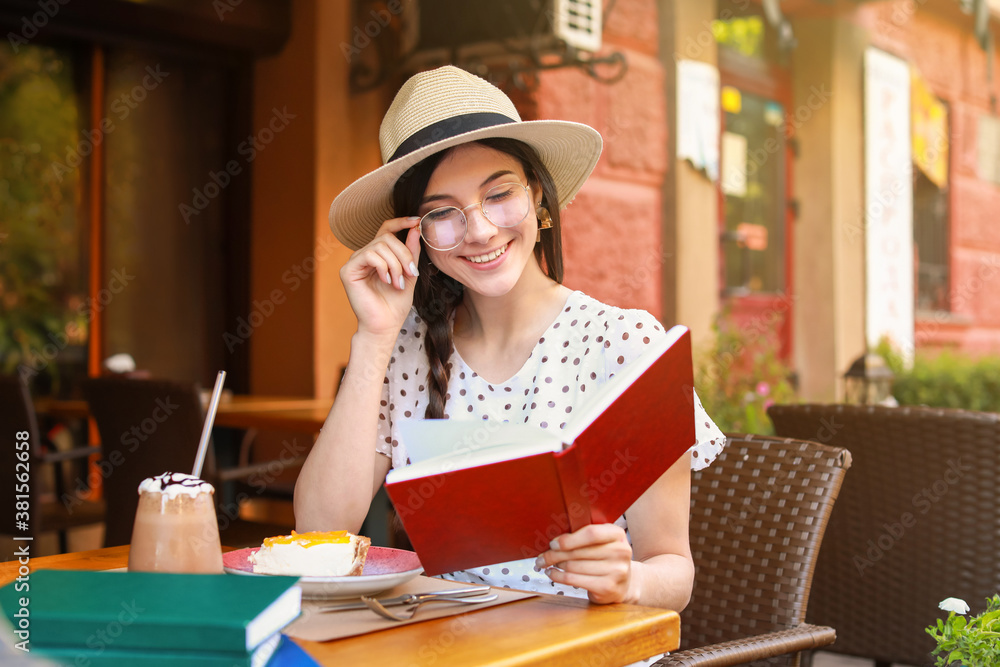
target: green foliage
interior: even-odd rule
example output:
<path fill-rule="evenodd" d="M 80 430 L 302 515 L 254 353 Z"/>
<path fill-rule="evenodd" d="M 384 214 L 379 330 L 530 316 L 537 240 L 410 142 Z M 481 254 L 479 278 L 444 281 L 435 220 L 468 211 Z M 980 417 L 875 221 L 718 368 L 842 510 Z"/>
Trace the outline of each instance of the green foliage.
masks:
<path fill-rule="evenodd" d="M 43 351 L 59 349 L 86 339 L 86 320 L 81 321 L 77 306 L 85 286 L 79 248 L 80 224 L 76 209 L 80 183 L 78 171 L 60 174 L 52 166 L 66 160 L 67 149 L 79 142 L 77 108 L 71 72 L 67 71 L 66 58 L 48 47 L 21 46 L 16 56 L 5 43 L 0 49 L 0 373 L 13 373 L 22 363 L 54 376 L 58 368 Z M 65 333 L 70 322 L 78 325 L 70 330 L 81 332 L 71 338 Z"/>
<path fill-rule="evenodd" d="M 906 370 L 901 358 L 887 343 L 882 343 L 877 349 L 895 374 L 892 393 L 901 405 L 922 405 L 945 408 L 957 408 L 977 411 L 1000 412 L 1000 356 L 987 356 L 974 358 L 945 351 L 934 356 L 917 353 L 912 368 Z"/>
<path fill-rule="evenodd" d="M 727 312 L 718 315 L 713 328 L 714 340 L 710 346 L 695 354 L 695 385 L 706 411 L 724 432 L 773 434 L 773 426 L 765 413 L 770 404 L 795 402 L 796 396 L 790 380 L 791 372 L 786 363 L 779 358 L 777 345 L 772 336 L 752 324 L 739 327 Z"/>
<path fill-rule="evenodd" d="M 712 33 L 718 43 L 733 49 L 745 57 L 762 57 L 765 32 L 763 17 L 750 15 L 732 18 L 728 20 L 713 20 L 711 24 Z"/>
<path fill-rule="evenodd" d="M 947 619 L 939 619 L 925 630 L 938 643 L 931 653 L 937 656 L 936 663 L 937 667 L 946 667 L 950 665 L 962 665 L 966 667 L 995 667 L 1000 664 L 1000 594 L 987 599 L 987 609 L 978 616 L 969 619 L 950 610 Z"/>

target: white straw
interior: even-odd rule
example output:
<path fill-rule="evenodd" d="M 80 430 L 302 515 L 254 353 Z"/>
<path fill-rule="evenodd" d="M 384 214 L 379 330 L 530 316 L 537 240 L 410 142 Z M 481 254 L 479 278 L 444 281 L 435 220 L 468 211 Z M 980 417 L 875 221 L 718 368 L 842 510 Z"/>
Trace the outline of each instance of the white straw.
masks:
<path fill-rule="evenodd" d="M 192 475 L 200 478 L 215 417 L 221 396 L 226 375 L 225 371 L 219 371 L 207 412 L 196 459 Z"/>

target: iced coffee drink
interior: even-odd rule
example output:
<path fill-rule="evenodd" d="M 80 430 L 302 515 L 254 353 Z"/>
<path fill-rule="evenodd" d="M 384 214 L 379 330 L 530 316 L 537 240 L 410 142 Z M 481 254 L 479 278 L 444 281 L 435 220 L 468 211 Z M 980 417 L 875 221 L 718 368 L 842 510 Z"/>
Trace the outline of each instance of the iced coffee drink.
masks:
<path fill-rule="evenodd" d="M 166 473 L 144 480 L 139 487 L 139 499 L 132 536 L 128 565 L 129 571 L 151 571 L 181 573 L 219 573 L 223 571 L 220 541 L 214 502 L 214 487 L 198 478 L 180 473 Z"/>

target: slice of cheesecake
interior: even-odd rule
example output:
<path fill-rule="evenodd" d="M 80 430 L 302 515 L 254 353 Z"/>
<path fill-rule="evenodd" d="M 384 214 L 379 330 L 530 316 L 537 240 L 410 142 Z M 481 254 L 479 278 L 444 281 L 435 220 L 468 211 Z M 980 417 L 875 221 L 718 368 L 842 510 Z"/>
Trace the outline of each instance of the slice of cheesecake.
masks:
<path fill-rule="evenodd" d="M 265 574 L 321 577 L 362 575 L 362 573 L 370 542 L 369 538 L 352 534 L 347 531 L 313 532 L 297 533 L 293 530 L 291 535 L 270 537 L 265 539 L 257 552 L 248 556 L 255 573 Z"/>

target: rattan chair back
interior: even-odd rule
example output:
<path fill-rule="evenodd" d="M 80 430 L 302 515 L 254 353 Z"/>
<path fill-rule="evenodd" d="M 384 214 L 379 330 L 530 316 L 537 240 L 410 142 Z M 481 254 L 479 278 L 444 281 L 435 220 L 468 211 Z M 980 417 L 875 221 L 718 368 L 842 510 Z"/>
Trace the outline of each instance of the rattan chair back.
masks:
<path fill-rule="evenodd" d="M 808 438 L 850 449 L 854 458 L 853 470 L 843 486 L 816 569 L 808 621 L 835 626 L 839 637 L 829 650 L 886 663 L 933 665 L 930 652 L 936 644 L 923 630 L 942 616 L 936 605 L 948 596 L 961 598 L 980 611 L 985 607 L 985 598 L 1000 590 L 1000 415 L 934 408 L 839 405 L 775 405 L 768 411 L 778 433 L 786 436 Z"/>
<path fill-rule="evenodd" d="M 3 439 L 0 448 L 0 468 L 4 471 L 4 478 L 0 484 L 0 498 L 7 510 L 0 521 L 0 535 L 16 537 L 36 537 L 48 531 L 58 532 L 60 551 L 66 551 L 67 531 L 72 528 L 99 523 L 104 520 L 104 505 L 100 502 L 83 500 L 76 494 L 60 488 L 59 481 L 61 462 L 84 458 L 97 451 L 83 448 L 68 452 L 46 452 L 42 434 L 29 390 L 25 382 L 16 376 L 0 376 L 0 430 Z M 42 469 L 47 466 L 52 469 L 53 487 L 43 490 L 45 477 Z M 3 552 L 9 556 L 15 552 L 12 548 Z"/>
<path fill-rule="evenodd" d="M 693 598 L 682 614 L 681 650 L 691 649 L 797 628 L 804 623 L 814 568 L 828 519 L 851 458 L 847 450 L 806 441 L 750 435 L 729 435 L 726 448 L 710 467 L 692 474 L 690 539 L 696 570 Z M 798 665 L 797 652 L 764 660 L 769 665 Z M 711 664 L 737 664 L 743 647 L 737 640 L 731 650 L 733 661 Z"/>

